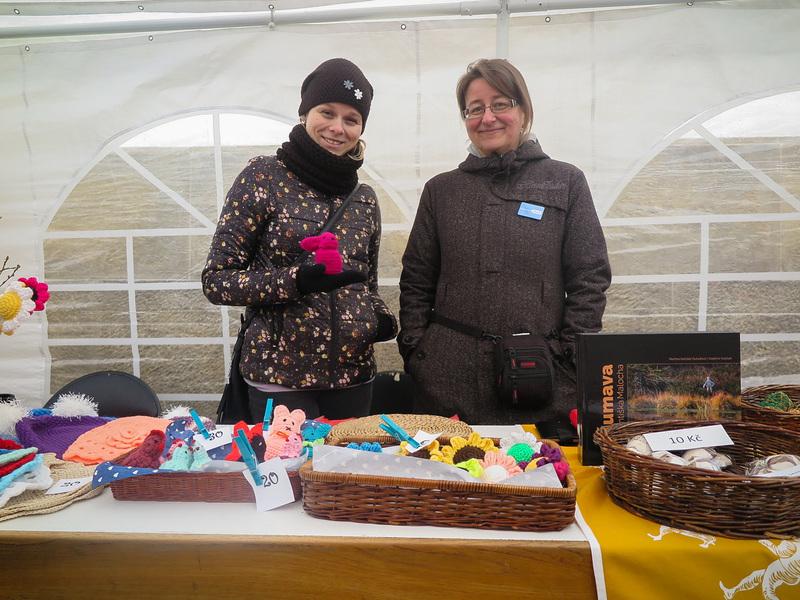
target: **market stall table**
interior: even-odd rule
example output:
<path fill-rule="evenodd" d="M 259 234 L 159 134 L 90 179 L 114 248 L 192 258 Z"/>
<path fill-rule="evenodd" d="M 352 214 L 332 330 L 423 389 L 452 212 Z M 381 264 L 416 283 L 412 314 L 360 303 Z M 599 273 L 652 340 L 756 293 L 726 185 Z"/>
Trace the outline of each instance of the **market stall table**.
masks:
<path fill-rule="evenodd" d="M 0 560 L 2 564 L 2 597 L 10 599 L 44 598 L 57 599 L 113 598 L 117 600 L 157 597 L 227 598 L 256 596 L 290 598 L 398 598 L 464 595 L 474 598 L 534 598 L 583 599 L 596 597 L 590 548 L 575 523 L 561 532 L 542 533 L 434 527 L 385 526 L 315 519 L 305 514 L 300 502 L 259 514 L 253 504 L 226 504 L 116 501 L 108 489 L 98 497 L 76 503 L 59 512 L 0 521 Z"/>

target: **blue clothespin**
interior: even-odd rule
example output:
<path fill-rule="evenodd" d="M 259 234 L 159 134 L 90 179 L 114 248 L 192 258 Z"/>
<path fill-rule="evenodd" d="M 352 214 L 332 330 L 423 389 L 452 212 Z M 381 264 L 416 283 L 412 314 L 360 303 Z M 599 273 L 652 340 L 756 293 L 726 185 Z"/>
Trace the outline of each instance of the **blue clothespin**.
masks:
<path fill-rule="evenodd" d="M 239 430 L 233 440 L 238 448 L 244 462 L 248 469 L 255 484 L 258 485 L 261 483 L 261 475 L 258 469 L 258 465 L 255 453 L 249 441 L 243 431 Z"/>
<path fill-rule="evenodd" d="M 190 415 L 197 427 L 199 432 L 202 434 L 205 439 L 210 439 L 211 436 L 205 427 L 200 417 L 195 409 L 190 409 Z"/>
<path fill-rule="evenodd" d="M 400 441 L 405 441 L 413 448 L 419 448 L 420 444 L 391 419 L 386 415 L 381 415 L 381 419 L 385 423 L 380 425 L 380 428 L 388 433 Z"/>
<path fill-rule="evenodd" d="M 269 428 L 271 422 L 271 418 L 273 410 L 273 398 L 269 397 L 266 402 L 266 406 L 263 418 L 263 431 L 265 436 Z"/>

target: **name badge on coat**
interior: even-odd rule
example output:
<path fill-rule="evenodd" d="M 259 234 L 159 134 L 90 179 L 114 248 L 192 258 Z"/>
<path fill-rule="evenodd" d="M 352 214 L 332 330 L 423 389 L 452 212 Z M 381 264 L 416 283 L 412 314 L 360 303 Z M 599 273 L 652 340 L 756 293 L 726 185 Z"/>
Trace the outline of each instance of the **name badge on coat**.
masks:
<path fill-rule="evenodd" d="M 544 211 L 544 207 L 539 205 L 534 204 L 525 202 L 521 202 L 519 209 L 517 214 L 522 217 L 534 219 L 541 220 Z"/>

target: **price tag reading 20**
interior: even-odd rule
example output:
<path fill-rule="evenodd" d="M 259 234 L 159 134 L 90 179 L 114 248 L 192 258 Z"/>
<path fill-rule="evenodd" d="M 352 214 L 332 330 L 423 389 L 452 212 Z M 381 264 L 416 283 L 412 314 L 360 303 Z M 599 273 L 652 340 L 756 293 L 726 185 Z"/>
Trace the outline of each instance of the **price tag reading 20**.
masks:
<path fill-rule="evenodd" d="M 653 451 L 665 450 L 669 451 L 678 450 L 685 450 L 697 448 L 707 448 L 719 446 L 733 445 L 733 442 L 722 425 L 703 426 L 642 434 Z"/>
<path fill-rule="evenodd" d="M 280 458 L 274 458 L 257 465 L 260 476 L 258 483 L 254 482 L 248 470 L 244 470 L 243 474 L 254 490 L 258 512 L 264 512 L 295 501 L 294 492 L 287 472 Z"/>

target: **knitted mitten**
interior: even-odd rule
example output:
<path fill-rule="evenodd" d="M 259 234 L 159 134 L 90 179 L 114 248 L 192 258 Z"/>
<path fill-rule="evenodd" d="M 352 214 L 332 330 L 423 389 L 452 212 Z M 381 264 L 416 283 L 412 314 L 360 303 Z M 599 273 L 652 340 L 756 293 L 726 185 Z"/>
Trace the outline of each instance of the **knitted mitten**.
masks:
<path fill-rule="evenodd" d="M 325 274 L 325 265 L 321 264 L 313 265 L 301 265 L 297 271 L 296 280 L 296 286 L 299 292 L 303 294 L 326 292 L 352 284 L 366 281 L 366 276 L 360 272 L 355 270 L 343 270 L 340 274 L 329 275 Z"/>

